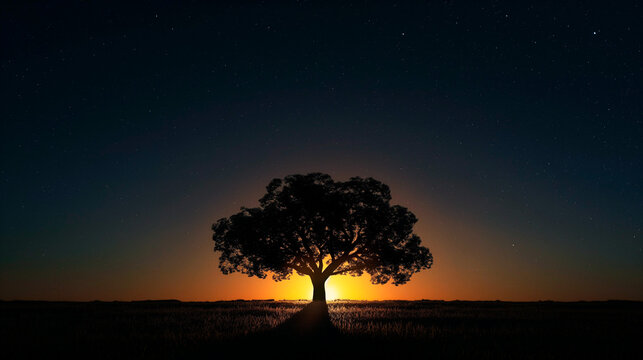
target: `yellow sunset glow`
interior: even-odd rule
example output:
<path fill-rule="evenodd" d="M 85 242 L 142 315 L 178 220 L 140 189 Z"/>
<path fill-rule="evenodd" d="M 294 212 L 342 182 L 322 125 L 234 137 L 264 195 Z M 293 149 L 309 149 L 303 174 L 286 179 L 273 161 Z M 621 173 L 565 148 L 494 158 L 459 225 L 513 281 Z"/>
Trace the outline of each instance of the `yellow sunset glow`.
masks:
<path fill-rule="evenodd" d="M 327 282 L 325 287 L 326 293 L 326 299 L 329 300 L 334 300 L 340 298 L 339 293 L 336 288 L 336 287 L 332 285 Z"/>

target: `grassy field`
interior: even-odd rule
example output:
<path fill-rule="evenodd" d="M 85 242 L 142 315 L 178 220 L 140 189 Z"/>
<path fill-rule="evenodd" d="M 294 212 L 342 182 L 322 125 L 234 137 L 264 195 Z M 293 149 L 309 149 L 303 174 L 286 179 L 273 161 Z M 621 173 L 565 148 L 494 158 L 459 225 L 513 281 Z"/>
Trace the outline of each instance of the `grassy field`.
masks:
<path fill-rule="evenodd" d="M 108 358 L 215 358 L 228 359 L 232 355 L 267 358 L 397 358 L 404 356 L 427 358 L 526 359 L 571 358 L 622 359 L 643 358 L 641 343 L 643 336 L 643 302 L 590 302 L 568 303 L 546 302 L 517 303 L 497 302 L 390 301 L 374 302 L 339 301 L 327 303 L 332 331 L 323 333 L 304 333 L 278 326 L 306 307 L 306 301 L 249 301 L 194 303 L 162 301 L 158 302 L 102 302 L 80 303 L 36 302 L 0 302 L 1 333 L 3 358 L 61 357 Z"/>

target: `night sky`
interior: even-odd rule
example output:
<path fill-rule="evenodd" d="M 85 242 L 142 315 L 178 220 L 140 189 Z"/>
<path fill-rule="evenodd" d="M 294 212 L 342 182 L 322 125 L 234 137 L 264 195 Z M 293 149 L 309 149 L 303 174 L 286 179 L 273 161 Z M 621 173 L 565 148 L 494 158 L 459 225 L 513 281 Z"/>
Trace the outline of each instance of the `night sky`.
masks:
<path fill-rule="evenodd" d="M 412 5 L 363 2 L 335 4 L 314 3 L 210 5 L 182 2 L 173 5 L 150 3 L 118 7 L 110 2 L 28 2 L 6 6 L 0 12 L 1 64 L 0 299 L 82 300 L 288 298 L 310 298 L 312 287 L 306 277 L 280 283 L 220 273 L 211 238 L 210 224 L 244 206 L 256 206 L 270 179 L 296 173 L 326 172 L 338 180 L 371 176 L 391 186 L 393 202 L 407 207 L 420 218 L 415 230 L 436 257 L 434 266 L 400 287 L 370 285 L 368 277 L 330 279 L 329 297 L 380 299 L 454 299 L 551 300 L 643 299 L 643 111 L 642 10 L 639 2 L 605 2 L 600 8 L 586 3 L 469 2 L 451 1 Z"/>

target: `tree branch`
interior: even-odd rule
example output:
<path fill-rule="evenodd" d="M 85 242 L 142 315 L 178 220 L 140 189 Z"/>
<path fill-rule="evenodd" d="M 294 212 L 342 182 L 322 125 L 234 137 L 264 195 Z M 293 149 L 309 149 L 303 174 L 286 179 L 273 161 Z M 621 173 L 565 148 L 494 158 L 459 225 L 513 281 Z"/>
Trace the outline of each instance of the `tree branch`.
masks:
<path fill-rule="evenodd" d="M 348 249 L 339 257 L 331 262 L 323 272 L 324 277 L 325 276 L 329 276 L 341 265 L 345 262 L 349 260 L 351 256 L 351 251 L 355 249 L 354 248 L 352 249 Z"/>
<path fill-rule="evenodd" d="M 288 242 L 291 246 L 282 249 L 294 257 L 297 262 L 295 263 L 294 264 L 299 266 L 307 270 L 312 274 L 313 270 L 310 266 L 309 262 L 307 261 L 306 260 L 306 255 L 302 252 L 300 248 L 295 246 L 292 242 Z M 294 269 L 298 271 L 300 270 L 298 269 Z"/>
<path fill-rule="evenodd" d="M 299 232 L 295 230 L 295 232 L 299 238 L 303 246 L 306 251 L 307 255 L 303 255 L 307 262 L 308 266 L 315 270 L 316 267 L 314 258 L 314 254 L 313 254 L 311 249 L 308 245 L 307 241 L 305 239 Z"/>
<path fill-rule="evenodd" d="M 305 260 L 298 256 L 296 257 L 298 261 L 298 262 L 302 264 L 301 266 L 307 270 L 309 271 L 307 272 L 301 272 L 307 274 L 312 274 L 314 271 L 310 266 Z"/>
<path fill-rule="evenodd" d="M 335 271 L 330 275 L 337 275 L 342 273 L 365 269 L 367 266 L 367 264 L 361 264 L 359 265 L 345 269 L 339 271 Z"/>
<path fill-rule="evenodd" d="M 286 266 L 291 268 L 301 273 L 308 275 L 312 275 L 312 272 L 308 269 L 298 265 L 295 263 L 287 263 Z"/>

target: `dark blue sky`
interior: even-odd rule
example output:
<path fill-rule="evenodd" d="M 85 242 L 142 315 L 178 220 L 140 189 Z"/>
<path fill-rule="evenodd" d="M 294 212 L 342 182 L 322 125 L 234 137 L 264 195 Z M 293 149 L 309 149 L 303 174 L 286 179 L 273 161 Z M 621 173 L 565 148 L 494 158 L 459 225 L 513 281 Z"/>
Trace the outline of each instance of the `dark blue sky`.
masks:
<path fill-rule="evenodd" d="M 638 2 L 605 3 L 596 8 L 585 3 L 466 2 L 448 1 L 432 4 L 345 3 L 341 5 L 305 2 L 277 6 L 258 4 L 212 6 L 201 3 L 114 5 L 109 2 L 38 2 L 8 6 L 0 13 L 2 122 L 0 297 L 58 299 L 164 297 L 209 299 L 216 295 L 160 285 L 201 276 L 212 278 L 207 265 L 189 267 L 192 258 L 216 269 L 216 257 L 211 251 L 209 224 L 243 205 L 252 206 L 270 179 L 300 172 L 323 171 L 337 177 L 373 176 L 391 185 L 394 197 L 425 221 L 421 235 L 436 257 L 433 285 L 449 277 L 468 278 L 466 248 L 477 248 L 475 266 L 490 269 L 482 298 L 643 298 L 643 176 L 642 11 Z M 523 272 L 535 282 L 507 287 L 502 273 Z M 510 264 L 502 262 L 504 248 L 523 249 Z M 489 231 L 478 238 L 475 230 L 456 236 L 453 225 Z M 143 294 L 132 290 L 146 287 L 151 278 L 160 283 Z M 467 298 L 476 296 L 454 290 L 441 296 Z M 451 220 L 439 224 L 430 222 L 430 212 Z M 571 282 L 583 282 L 576 292 L 567 293 Z"/>

